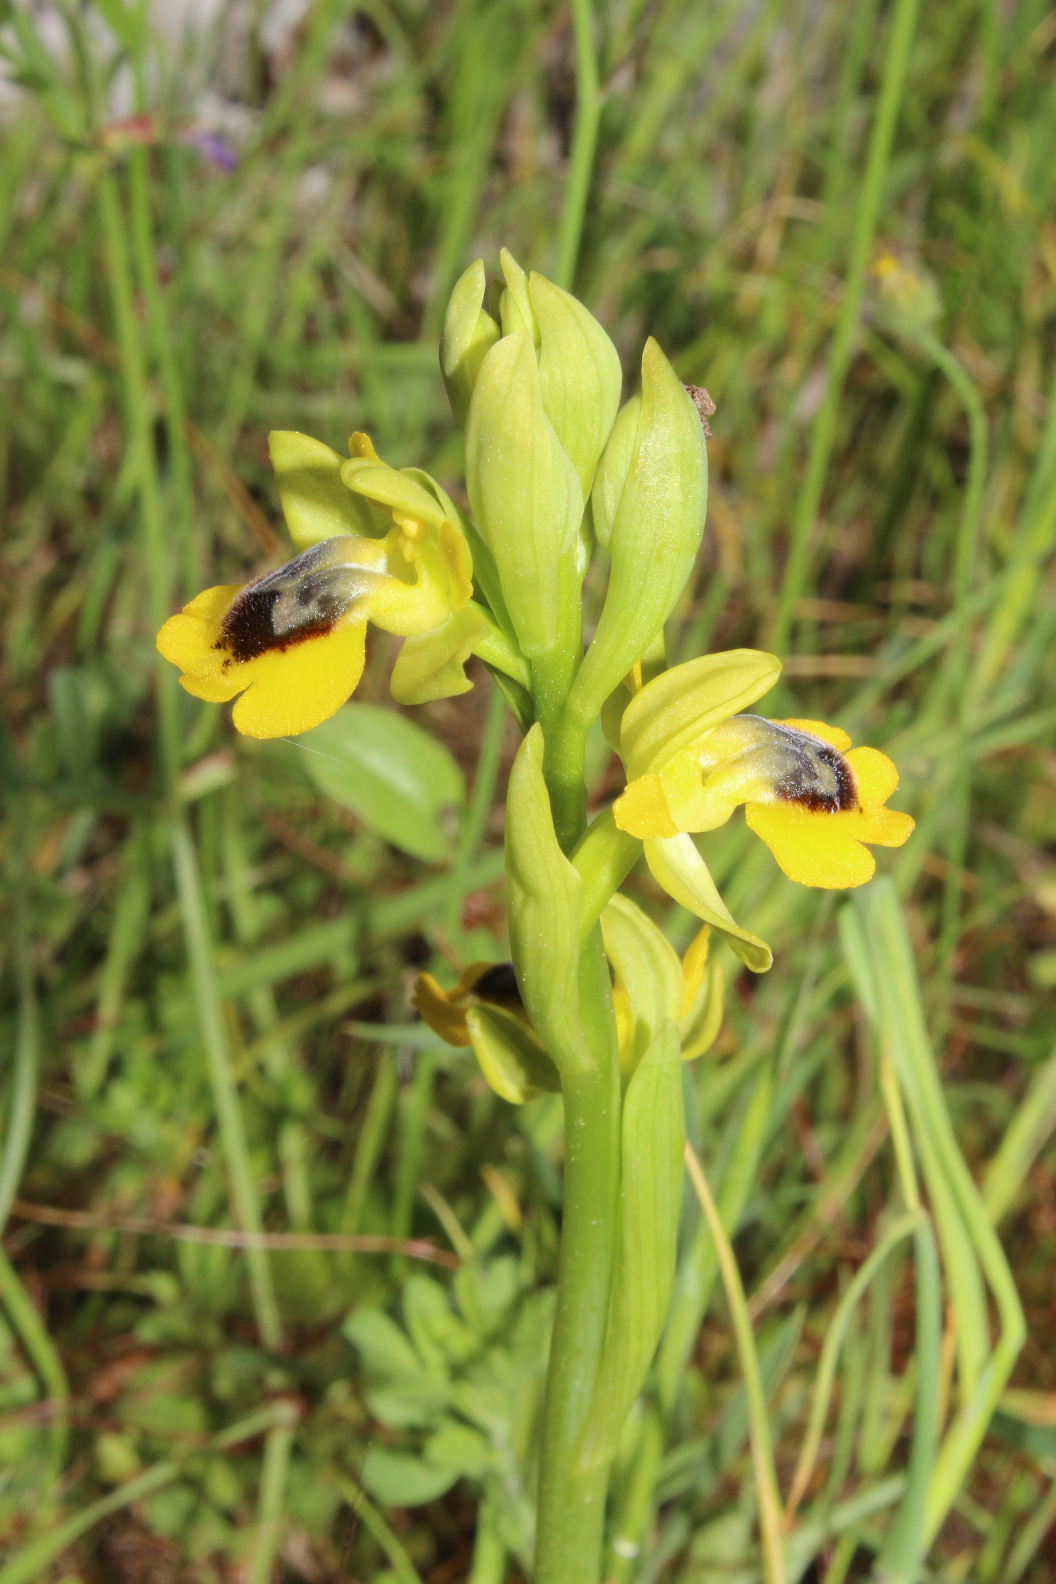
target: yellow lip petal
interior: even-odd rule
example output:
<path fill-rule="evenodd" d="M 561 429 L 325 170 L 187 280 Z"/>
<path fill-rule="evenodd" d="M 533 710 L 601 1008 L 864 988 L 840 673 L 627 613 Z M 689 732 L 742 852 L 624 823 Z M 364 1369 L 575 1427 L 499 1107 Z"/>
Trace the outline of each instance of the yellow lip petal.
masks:
<path fill-rule="evenodd" d="M 224 656 L 214 648 L 219 638 L 222 619 L 239 589 L 239 585 L 214 586 L 199 594 L 186 605 L 183 610 L 166 621 L 157 635 L 156 646 L 164 658 L 189 673 L 208 675 L 220 670 Z"/>
<path fill-rule="evenodd" d="M 351 696 L 360 678 L 364 666 L 366 622 L 346 620 L 327 633 L 290 645 L 285 649 L 273 649 L 230 669 L 242 679 L 247 690 L 234 706 L 233 722 L 242 734 L 258 738 L 273 738 L 300 734 L 324 722 Z"/>
<path fill-rule="evenodd" d="M 818 813 L 788 804 L 753 804 L 746 807 L 746 819 L 750 827 L 768 846 L 785 874 L 798 883 L 821 889 L 840 889 L 857 887 L 871 879 L 875 871 L 875 859 L 848 825 L 861 817 L 855 814 Z"/>
<path fill-rule="evenodd" d="M 883 753 L 870 747 L 859 747 L 851 750 L 845 757 L 854 775 L 860 802 L 863 808 L 886 802 L 899 785 L 899 774 L 893 762 Z"/>

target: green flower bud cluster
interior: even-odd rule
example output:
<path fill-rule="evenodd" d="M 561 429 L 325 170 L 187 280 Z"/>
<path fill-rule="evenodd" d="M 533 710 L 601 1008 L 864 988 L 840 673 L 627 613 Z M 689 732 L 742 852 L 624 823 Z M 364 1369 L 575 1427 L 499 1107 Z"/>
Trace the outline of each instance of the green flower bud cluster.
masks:
<path fill-rule="evenodd" d="M 441 366 L 452 407 L 465 432 L 467 485 L 474 528 L 493 562 L 508 635 L 538 676 L 559 676 L 559 703 L 582 723 L 596 719 L 606 699 L 653 646 L 684 587 L 699 549 L 706 504 L 707 468 L 703 429 L 696 408 L 656 343 L 649 341 L 642 357 L 640 391 L 620 408 L 623 377 L 617 352 L 603 329 L 582 304 L 539 274 L 526 274 L 505 251 L 501 256 L 504 284 L 494 317 L 486 308 L 483 264 L 475 263 L 457 283 L 448 307 L 441 347 Z M 583 653 L 582 585 L 597 543 L 608 562 L 608 583 L 596 632 Z M 542 682 L 535 690 L 553 707 L 555 690 Z"/>

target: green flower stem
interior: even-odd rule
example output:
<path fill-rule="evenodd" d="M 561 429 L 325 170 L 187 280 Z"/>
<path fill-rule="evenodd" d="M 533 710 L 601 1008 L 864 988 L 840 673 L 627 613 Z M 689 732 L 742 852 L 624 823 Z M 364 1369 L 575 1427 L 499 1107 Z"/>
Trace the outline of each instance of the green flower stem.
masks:
<path fill-rule="evenodd" d="M 563 1083 L 565 1122 L 564 1206 L 556 1309 L 547 1382 L 541 1445 L 535 1584 L 594 1584 L 600 1577 L 608 1466 L 577 1472 L 578 1450 L 599 1367 L 607 1317 L 618 1208 L 620 1123 L 620 1078 L 608 975 L 598 930 L 593 931 L 584 949 L 580 977 L 582 1018 L 595 1047 L 595 1060 L 588 1069 L 566 1076 Z"/>
<path fill-rule="evenodd" d="M 584 883 L 582 905 L 583 927 L 585 933 L 596 924 L 604 908 L 618 890 L 642 852 L 642 841 L 619 829 L 610 806 L 600 813 L 592 822 L 572 855 L 572 860 Z"/>
<path fill-rule="evenodd" d="M 555 829 L 564 850 L 569 853 L 582 836 L 586 821 L 585 756 L 586 729 L 582 721 L 567 710 L 566 705 L 581 652 L 580 624 L 578 606 L 575 611 L 575 631 L 563 634 L 553 649 L 531 660 L 532 690 L 538 720 L 544 735 L 544 772 L 551 799 Z"/>
<path fill-rule="evenodd" d="M 530 675 L 527 663 L 506 637 L 496 622 L 489 616 L 489 632 L 476 643 L 473 650 L 487 665 L 501 671 L 523 687 L 528 687 Z"/>

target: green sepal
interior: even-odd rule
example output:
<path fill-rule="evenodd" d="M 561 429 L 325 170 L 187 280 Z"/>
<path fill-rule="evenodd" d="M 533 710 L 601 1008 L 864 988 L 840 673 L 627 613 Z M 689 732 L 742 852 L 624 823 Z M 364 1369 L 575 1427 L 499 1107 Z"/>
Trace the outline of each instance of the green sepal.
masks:
<path fill-rule="evenodd" d="M 466 473 L 473 518 L 495 560 L 508 613 L 523 653 L 530 658 L 550 651 L 568 625 L 566 605 L 578 592 L 577 547 L 584 502 L 578 477 L 543 408 L 538 365 L 533 344 L 524 330 L 503 337 L 484 357 L 474 390 L 466 428 Z"/>
<path fill-rule="evenodd" d="M 506 862 L 509 890 L 509 925 L 512 950 L 523 1002 L 543 1045 L 564 1075 L 589 1070 L 592 1044 L 585 1039 L 580 1011 L 579 970 L 581 951 L 580 917 L 583 882 L 558 842 L 543 772 L 544 741 L 541 728 L 536 724 L 522 742 L 511 771 L 507 798 Z"/>
<path fill-rule="evenodd" d="M 475 1057 L 488 1084 L 501 1098 L 513 1104 L 522 1104 L 547 1092 L 560 1090 L 560 1077 L 556 1066 L 521 1019 L 500 1008 L 478 1004 L 466 1010 L 466 1023 Z"/>
<path fill-rule="evenodd" d="M 345 488 L 356 496 L 438 530 L 444 520 L 449 520 L 434 491 L 426 488 L 412 470 L 398 470 L 376 457 L 357 456 L 342 460 L 341 478 Z M 392 526 L 391 514 L 388 519 L 388 527 Z"/>
<path fill-rule="evenodd" d="M 443 698 L 457 696 L 470 690 L 473 684 L 465 674 L 464 665 L 478 645 L 489 638 L 493 629 L 485 613 L 471 603 L 452 613 L 441 625 L 425 633 L 413 635 L 405 639 L 393 667 L 390 686 L 394 701 L 404 705 L 417 705 Z"/>
<path fill-rule="evenodd" d="M 528 279 L 528 292 L 538 331 L 538 358 L 543 406 L 561 444 L 576 469 L 585 497 L 589 496 L 595 473 L 617 414 L 622 384 L 622 372 L 617 351 L 601 326 L 580 302 L 539 274 L 533 273 Z"/>
<path fill-rule="evenodd" d="M 605 602 L 594 637 L 574 685 L 571 706 L 582 719 L 595 718 L 607 698 L 656 637 L 684 589 L 694 567 L 703 531 L 707 496 L 707 463 L 703 432 L 696 409 L 658 345 L 651 339 L 643 351 L 641 400 L 633 449 L 628 463 L 626 430 L 618 425 L 612 478 L 606 477 L 606 456 L 602 458 L 596 490 L 601 511 L 595 510 L 595 530 L 600 536 L 599 515 L 606 518 L 611 566 Z"/>
<path fill-rule="evenodd" d="M 347 459 L 320 441 L 296 431 L 272 431 L 268 437 L 269 452 L 283 512 L 291 538 L 299 552 L 334 536 L 348 534 L 377 538 L 383 536 L 393 525 L 388 513 L 378 510 L 371 502 L 351 493 L 342 478 L 342 469 Z"/>
<path fill-rule="evenodd" d="M 501 296 L 499 310 L 502 332 L 505 337 L 520 330 L 526 332 L 534 345 L 538 345 L 538 332 L 529 295 L 527 275 L 509 250 L 502 248 L 500 252 L 500 264 L 506 284 Z"/>
<path fill-rule="evenodd" d="M 665 1022 L 678 1023 L 681 1017 L 684 988 L 682 964 L 673 947 L 657 926 L 629 899 L 616 894 L 600 916 L 605 952 L 629 998 L 633 1015 L 633 1028 L 630 1050 L 621 1051 L 621 1066 L 624 1072 L 633 1072 Z"/>
<path fill-rule="evenodd" d="M 781 673 L 781 663 L 774 655 L 750 649 L 735 649 L 701 657 L 666 670 L 640 690 L 625 707 L 620 728 L 620 752 L 626 767 L 629 781 L 647 773 L 660 770 L 684 749 L 691 749 L 706 731 L 744 710 L 774 686 Z"/>
<path fill-rule="evenodd" d="M 447 306 L 440 342 L 440 367 L 453 413 L 460 427 L 464 427 L 472 393 L 482 358 L 499 337 L 500 331 L 495 319 L 482 308 L 487 280 L 483 261 L 477 260 L 463 274 L 455 285 Z"/>
<path fill-rule="evenodd" d="M 597 470 L 591 496 L 592 517 L 597 540 L 606 550 L 610 549 L 614 524 L 634 456 L 641 412 L 641 395 L 634 395 L 618 412 Z"/>
<path fill-rule="evenodd" d="M 623 1101 L 619 1222 L 608 1319 L 601 1363 L 577 1463 L 579 1471 L 606 1465 L 614 1456 L 623 1424 L 645 1382 L 667 1314 L 674 1279 L 685 1140 L 681 1061 L 677 1028 L 665 1021 L 635 1069 Z"/>
<path fill-rule="evenodd" d="M 657 882 L 672 898 L 723 936 L 740 959 L 754 972 L 766 972 L 772 965 L 772 952 L 765 942 L 736 923 L 720 896 L 706 864 L 690 835 L 681 834 L 673 837 L 651 839 L 643 842 L 647 863 Z"/>

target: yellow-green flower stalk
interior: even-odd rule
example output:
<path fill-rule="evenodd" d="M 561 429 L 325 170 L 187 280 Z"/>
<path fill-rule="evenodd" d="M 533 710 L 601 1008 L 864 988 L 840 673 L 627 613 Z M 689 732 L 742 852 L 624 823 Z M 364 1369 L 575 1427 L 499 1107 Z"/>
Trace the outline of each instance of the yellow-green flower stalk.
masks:
<path fill-rule="evenodd" d="M 811 720 L 772 721 L 750 712 L 781 674 L 777 657 L 745 648 L 665 667 L 664 626 L 694 572 L 706 514 L 707 462 L 701 415 L 660 346 L 648 340 L 622 408 L 623 375 L 613 343 L 582 303 L 503 253 L 501 292 L 489 301 L 483 264 L 473 264 L 455 287 L 444 322 L 440 370 L 465 441 L 464 480 L 447 490 L 419 469 L 389 467 L 364 435 L 353 435 L 347 456 L 293 430 L 271 435 L 271 456 L 294 557 L 251 583 L 207 588 L 164 625 L 157 644 L 198 699 L 234 703 L 234 726 L 254 737 L 306 732 L 339 709 L 361 680 L 370 623 L 403 639 L 390 682 L 396 701 L 413 704 L 467 690 L 466 659 L 477 654 L 496 677 L 524 735 L 509 776 L 505 842 L 511 963 L 471 963 L 448 991 L 429 973 L 419 977 L 413 1002 L 446 1042 L 471 1049 L 493 1090 L 515 1105 L 560 1090 L 565 1119 L 564 1200 L 555 1315 L 541 1437 L 534 1584 L 600 1584 L 609 1471 L 627 1415 L 646 1382 L 674 1280 L 684 1139 L 683 1064 L 712 1047 L 722 1018 L 724 945 L 756 973 L 771 966 L 770 946 L 730 914 L 694 838 L 719 834 L 739 808 L 789 877 L 813 888 L 861 886 L 876 867 L 870 847 L 902 845 L 914 824 L 887 804 L 899 781 L 890 759 L 874 748 L 853 747 L 842 729 Z M 704 925 L 683 957 L 620 887 L 643 855 L 657 883 Z M 625 789 L 588 823 L 584 761 L 586 734 L 600 722 L 625 765 Z M 598 618 L 585 642 L 584 581 L 590 564 Z"/>

